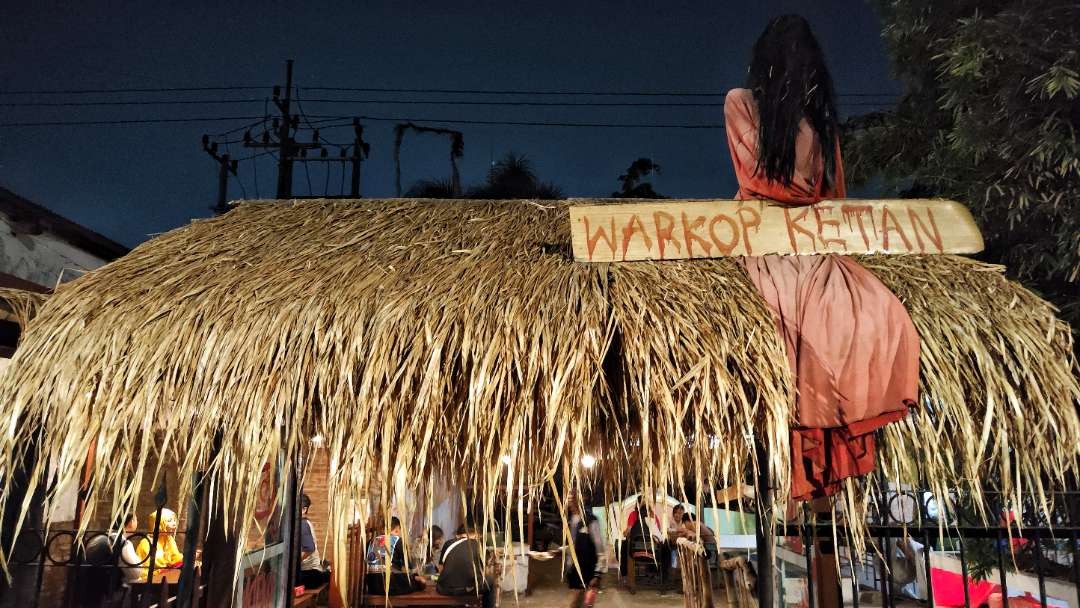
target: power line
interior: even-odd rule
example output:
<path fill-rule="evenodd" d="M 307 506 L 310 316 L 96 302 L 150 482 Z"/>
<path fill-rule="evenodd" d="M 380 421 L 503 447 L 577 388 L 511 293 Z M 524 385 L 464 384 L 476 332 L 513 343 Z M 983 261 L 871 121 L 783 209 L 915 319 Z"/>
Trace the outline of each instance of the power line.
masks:
<path fill-rule="evenodd" d="M 723 122 L 708 124 L 660 124 L 638 123 L 596 123 L 572 122 L 520 121 L 479 120 L 430 118 L 373 116 L 360 115 L 356 117 L 361 120 L 399 122 L 462 124 L 504 126 L 534 126 L 580 128 L 640 128 L 685 129 L 724 129 Z"/>
<path fill-rule="evenodd" d="M 303 87 L 313 91 L 408 93 L 434 93 L 488 95 L 539 95 L 562 96 L 605 96 L 628 97 L 726 97 L 727 91 L 623 91 L 601 90 L 531 90 L 485 89 L 417 88 L 373 87 L 317 87 Z M 0 95 L 63 95 L 149 93 L 268 90 L 270 86 L 256 86 L 237 85 L 233 86 L 201 87 L 155 87 L 133 88 L 69 89 L 0 91 Z M 838 93 L 837 97 L 886 97 L 898 95 L 891 92 L 852 92 Z"/>
<path fill-rule="evenodd" d="M 429 105 L 465 106 L 547 107 L 723 107 L 724 101 L 693 102 L 672 102 L 666 101 L 650 102 L 513 101 L 491 101 L 446 99 L 426 100 L 404 99 L 337 99 L 317 98 L 306 100 L 310 103 L 342 104 Z M 263 98 L 245 98 L 241 99 L 207 100 L 152 100 L 130 101 L 58 102 L 0 102 L 0 107 L 105 107 L 128 106 L 181 105 L 211 105 L 264 102 Z M 841 106 L 879 106 L 893 103 L 882 101 L 849 101 L 840 103 Z"/>
<path fill-rule="evenodd" d="M 0 102 L 0 107 L 89 107 L 167 105 L 208 105 L 263 102 L 263 98 L 243 98 L 241 99 L 192 100 L 163 100 L 159 99 L 151 100 L 103 101 L 76 101 L 54 102 Z"/>
<path fill-rule="evenodd" d="M 23 122 L 10 122 L 0 123 L 0 128 L 11 127 L 73 126 L 112 125 L 179 123 L 213 122 L 230 121 L 262 120 L 262 117 L 242 116 L 233 116 L 231 117 L 203 117 L 169 118 L 130 119 L 112 120 L 59 121 Z"/>
<path fill-rule="evenodd" d="M 502 126 L 532 126 L 594 128 L 652 128 L 675 129 L 720 129 L 724 127 L 723 123 L 699 124 L 608 123 L 566 122 L 478 120 L 457 119 L 373 116 L 356 116 L 361 120 L 404 122 L 424 122 Z M 207 117 L 161 118 L 110 120 L 22 122 L 12 122 L 0 123 L 0 128 L 23 127 L 117 125 L 212 122 L 223 121 L 240 121 L 253 120 L 261 122 L 264 117 L 238 116 L 240 117 Z M 324 118 L 328 122 L 350 120 L 348 116 L 330 116 L 310 115 L 311 118 Z M 328 125 L 323 128 L 328 128 L 346 125 Z"/>
<path fill-rule="evenodd" d="M 448 89 L 424 88 L 355 87 L 303 87 L 308 90 L 351 92 L 421 93 L 475 94 L 480 95 L 537 95 L 568 96 L 619 96 L 632 97 L 636 96 L 653 97 L 725 97 L 728 91 L 718 92 L 694 91 L 642 91 L 566 90 L 505 90 L 483 89 Z M 854 93 L 840 93 L 837 97 L 878 97 L 895 95 L 887 92 L 879 93 L 856 92 Z"/>
<path fill-rule="evenodd" d="M 121 88 L 99 89 L 65 89 L 0 91 L 0 95 L 41 95 L 64 94 L 102 94 L 125 93 L 148 93 L 171 92 L 225 91 L 244 90 L 263 90 L 271 88 L 267 86 L 218 86 L 216 87 L 167 87 L 145 88 Z"/>

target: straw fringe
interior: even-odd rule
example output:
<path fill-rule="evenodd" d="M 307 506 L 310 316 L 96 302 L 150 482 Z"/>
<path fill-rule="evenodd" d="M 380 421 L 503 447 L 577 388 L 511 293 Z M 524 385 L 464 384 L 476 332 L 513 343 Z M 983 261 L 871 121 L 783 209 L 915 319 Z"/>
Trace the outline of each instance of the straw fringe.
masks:
<path fill-rule="evenodd" d="M 899 484 L 929 484 L 940 498 L 958 490 L 973 499 L 979 517 L 995 520 L 1001 514 L 980 512 L 984 490 L 1003 493 L 1015 506 L 1021 502 L 1020 493 L 1035 495 L 1047 513 L 1050 488 L 1062 489 L 1069 474 L 1076 472 L 1080 450 L 1080 384 L 1069 325 L 1056 318 L 1053 306 L 1003 275 L 1003 268 L 956 256 L 865 256 L 859 261 L 883 281 L 904 303 L 920 335 L 921 359 L 920 407 L 908 419 L 883 430 L 880 474 Z"/>
<path fill-rule="evenodd" d="M 0 288 L 0 315 L 8 316 L 21 328 L 25 328 L 29 322 L 36 314 L 41 305 L 49 298 L 48 294 L 34 292 L 11 288 Z"/>
<path fill-rule="evenodd" d="M 42 307 L 0 384 L 0 414 L 9 426 L 0 439 L 0 475 L 8 485 L 20 449 L 36 437 L 43 453 L 30 477 L 46 487 L 62 487 L 79 473 L 91 445 L 96 442 L 92 494 L 111 496 L 111 516 L 125 512 L 157 482 L 146 462 L 176 461 L 185 497 L 194 471 L 207 469 L 210 486 L 240 538 L 246 538 L 263 466 L 280 452 L 302 450 L 311 435 L 322 434 L 330 463 L 331 539 L 342 556 L 347 527 L 365 503 L 386 516 L 411 495 L 428 506 L 433 474 L 460 491 L 467 506 L 478 508 L 487 529 L 525 525 L 519 514 L 494 521 L 497 502 L 528 500 L 560 476 L 565 488 L 581 488 L 589 479 L 577 464 L 584 453 L 601 455 L 601 470 L 620 473 L 607 491 L 694 487 L 697 491 L 741 483 L 747 470 L 770 466 L 780 503 L 786 502 L 790 464 L 788 441 L 794 390 L 770 313 L 741 268 L 731 260 L 591 266 L 569 261 L 567 204 L 478 201 L 360 200 L 244 203 L 224 216 L 194 223 L 145 243 L 126 257 L 66 285 Z M 1038 486 L 1040 472 L 1057 479 L 1075 466 L 1076 450 L 1040 445 L 1039 434 L 1052 430 L 1078 446 L 1077 383 L 1066 332 L 1045 302 L 976 263 L 954 258 L 878 258 L 863 261 L 907 303 L 922 337 L 925 411 L 885 432 L 882 460 L 900 475 L 973 485 L 1016 467 L 1025 486 Z M 768 443 L 770 463 L 755 462 L 754 437 Z M 1005 474 L 1002 487 L 1019 488 Z"/>

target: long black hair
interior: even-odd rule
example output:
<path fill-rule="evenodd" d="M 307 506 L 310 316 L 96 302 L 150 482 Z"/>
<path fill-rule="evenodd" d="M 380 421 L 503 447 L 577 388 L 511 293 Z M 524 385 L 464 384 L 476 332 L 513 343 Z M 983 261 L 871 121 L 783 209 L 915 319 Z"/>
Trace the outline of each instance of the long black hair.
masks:
<path fill-rule="evenodd" d="M 746 86 L 752 91 L 759 110 L 758 165 L 769 180 L 789 185 L 794 175 L 797 136 L 801 120 L 805 118 L 818 135 L 824 166 L 824 180 L 827 187 L 834 186 L 837 162 L 835 143 L 838 131 L 835 97 L 832 80 L 826 67 L 823 53 L 806 20 L 799 15 L 785 15 L 772 19 L 754 45 Z"/>

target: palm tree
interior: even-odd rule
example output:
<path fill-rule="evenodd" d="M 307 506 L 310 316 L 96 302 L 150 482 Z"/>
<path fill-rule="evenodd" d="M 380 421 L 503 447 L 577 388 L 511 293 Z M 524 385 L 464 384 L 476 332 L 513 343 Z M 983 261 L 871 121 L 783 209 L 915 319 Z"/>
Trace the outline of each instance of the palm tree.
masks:
<path fill-rule="evenodd" d="M 433 179 L 431 180 L 421 180 L 413 183 L 404 194 L 405 197 L 412 198 L 423 198 L 444 199 L 459 198 L 460 194 L 454 185 L 452 180 L 446 179 Z"/>
<path fill-rule="evenodd" d="M 624 174 L 619 176 L 618 180 L 621 184 L 621 190 L 612 193 L 613 198 L 636 198 L 657 199 L 668 198 L 655 192 L 651 183 L 640 181 L 651 173 L 661 175 L 661 167 L 649 158 L 643 157 L 633 161 Z"/>
<path fill-rule="evenodd" d="M 539 181 L 531 162 L 526 156 L 510 152 L 493 165 L 484 184 L 469 189 L 468 197 L 480 199 L 559 199 L 564 197 L 560 188 L 552 183 Z"/>

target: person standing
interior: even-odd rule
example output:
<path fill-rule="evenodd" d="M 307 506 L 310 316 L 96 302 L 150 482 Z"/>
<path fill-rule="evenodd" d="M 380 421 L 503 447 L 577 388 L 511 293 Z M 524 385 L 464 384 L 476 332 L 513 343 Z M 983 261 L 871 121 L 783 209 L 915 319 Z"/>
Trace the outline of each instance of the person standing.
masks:
<path fill-rule="evenodd" d="M 576 497 L 572 496 L 567 501 L 568 521 L 572 551 L 564 551 L 564 575 L 571 592 L 570 608 L 591 608 L 595 603 L 600 587 L 602 574 L 606 569 L 606 551 L 599 522 L 596 517 L 584 509 Z"/>

